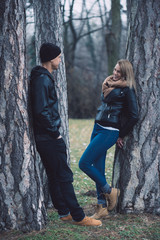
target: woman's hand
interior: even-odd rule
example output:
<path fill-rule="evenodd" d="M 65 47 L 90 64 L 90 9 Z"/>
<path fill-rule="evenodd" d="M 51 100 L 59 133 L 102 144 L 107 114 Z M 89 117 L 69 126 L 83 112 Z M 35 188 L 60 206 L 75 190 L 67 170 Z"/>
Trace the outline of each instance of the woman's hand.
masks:
<path fill-rule="evenodd" d="M 57 139 L 63 138 L 62 137 L 60 134 L 59 137 Z"/>
<path fill-rule="evenodd" d="M 122 138 L 118 138 L 117 142 L 116 143 L 119 148 L 123 148 L 123 139 Z"/>

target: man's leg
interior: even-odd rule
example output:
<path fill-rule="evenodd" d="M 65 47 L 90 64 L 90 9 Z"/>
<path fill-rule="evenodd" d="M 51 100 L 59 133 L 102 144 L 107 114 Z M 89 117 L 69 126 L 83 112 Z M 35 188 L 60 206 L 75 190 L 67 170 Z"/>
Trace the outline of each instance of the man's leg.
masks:
<path fill-rule="evenodd" d="M 36 143 L 37 147 L 37 151 L 39 152 L 41 159 L 42 162 L 46 171 L 46 172 L 48 179 L 49 188 L 51 197 L 54 207 L 58 210 L 58 214 L 61 215 L 66 215 L 69 213 L 69 209 L 67 207 L 62 195 L 58 179 L 57 180 L 57 176 L 58 162 L 53 157 L 54 153 L 54 151 L 52 155 L 52 149 L 51 142 L 49 141 L 42 141 Z"/>
<path fill-rule="evenodd" d="M 57 160 L 59 164 L 58 166 L 57 177 L 59 182 L 62 195 L 67 207 L 69 210 L 72 216 L 75 221 L 81 221 L 85 216 L 85 215 L 81 207 L 80 207 L 76 197 L 72 183 L 73 181 L 73 174 L 71 170 L 68 166 L 67 161 L 66 146 L 63 140 L 64 139 L 58 139 L 56 147 L 56 152 Z"/>
<path fill-rule="evenodd" d="M 81 207 L 80 207 L 76 197 L 72 183 L 73 182 L 61 182 L 60 184 L 62 193 L 64 197 L 64 199 L 69 210 L 73 219 L 78 222 L 83 220 L 85 216 L 85 215 Z"/>
<path fill-rule="evenodd" d="M 67 162 L 66 147 L 64 142 L 63 139 L 53 139 L 53 141 L 47 141 L 42 143 L 42 142 L 37 143 L 37 149 L 40 154 L 43 163 L 48 177 L 50 189 L 51 196 L 53 203 L 55 207 L 58 211 L 59 215 L 65 215 L 70 212 L 72 216 L 75 221 L 81 221 L 85 216 L 85 215 L 82 209 L 79 205 L 76 197 L 74 191 L 72 183 L 73 179 L 73 174 L 71 170 L 68 166 Z"/>

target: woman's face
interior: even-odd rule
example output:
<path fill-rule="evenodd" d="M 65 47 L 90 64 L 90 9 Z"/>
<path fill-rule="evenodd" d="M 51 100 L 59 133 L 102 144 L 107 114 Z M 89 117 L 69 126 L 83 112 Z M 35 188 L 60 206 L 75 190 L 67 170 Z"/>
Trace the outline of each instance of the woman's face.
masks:
<path fill-rule="evenodd" d="M 116 81 L 120 79 L 121 77 L 121 73 L 119 64 L 116 64 L 116 65 L 113 71 L 113 79 Z"/>

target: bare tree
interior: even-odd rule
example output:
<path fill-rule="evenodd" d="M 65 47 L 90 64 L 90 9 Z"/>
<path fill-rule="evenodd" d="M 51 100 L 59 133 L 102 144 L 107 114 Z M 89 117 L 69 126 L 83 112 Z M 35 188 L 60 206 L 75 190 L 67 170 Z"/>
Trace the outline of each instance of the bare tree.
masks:
<path fill-rule="evenodd" d="M 86 0 L 82 0 L 80 8 L 81 8 L 81 12 L 80 16 L 76 18 L 74 15 L 75 4 L 75 0 L 72 0 L 70 4 L 68 19 L 67 21 L 65 18 L 65 4 L 66 0 L 64 3 L 63 10 L 63 18 L 64 32 L 64 36 L 65 56 L 68 63 L 67 67 L 69 70 L 73 68 L 74 65 L 76 48 L 80 40 L 86 36 L 90 37 L 92 33 L 96 32 L 104 28 L 105 25 L 100 26 L 93 29 L 90 28 L 89 20 L 93 19 L 93 17 L 95 18 L 99 18 L 102 16 L 92 16 L 92 11 L 95 5 L 97 4 L 98 0 L 94 1 L 89 10 L 87 9 L 86 4 Z"/>
<path fill-rule="evenodd" d="M 95 114 L 99 97 L 97 91 L 100 87 L 101 83 L 106 76 L 108 71 L 107 62 L 107 48 L 110 53 L 109 60 L 112 64 L 111 69 L 119 56 L 120 42 L 119 39 L 119 25 L 121 22 L 117 20 L 116 13 L 120 13 L 120 4 L 118 5 L 113 1 L 112 11 L 114 16 L 112 20 L 113 22 L 112 30 L 114 30 L 115 36 L 109 29 L 109 14 L 107 10 L 107 4 L 105 0 L 101 1 L 97 0 L 89 2 L 85 0 L 83 0 L 78 3 L 74 0 L 62 0 L 62 7 L 63 25 L 64 29 L 63 34 L 66 71 L 69 111 L 69 117 L 93 117 Z M 88 99 L 84 102 L 85 99 L 92 95 L 87 91 L 87 84 L 91 86 L 90 91 L 91 92 L 95 93 L 96 97 Z M 109 34 L 107 38 L 109 42 L 109 47 L 105 42 L 106 30 Z M 112 59 L 114 54 L 112 53 L 118 54 L 117 58 Z M 80 10 L 78 15 L 77 10 L 77 5 Z M 83 79 L 80 77 L 83 71 Z M 77 88 L 75 82 L 80 85 Z M 84 99 L 84 90 L 86 88 L 85 94 L 86 94 Z M 75 101 L 79 106 L 75 106 Z M 42 18 L 38 15 L 38 19 Z M 68 2 L 68 9 L 66 6 Z M 118 21 L 118 27 L 116 28 Z M 41 30 L 44 27 L 40 27 Z M 114 52 L 111 52 L 112 48 Z M 93 82 L 90 82 L 92 78 Z"/>
<path fill-rule="evenodd" d="M 76 6 L 76 0 L 71 1 L 67 1 L 70 3 L 69 9 L 69 13 L 67 16 L 65 5 L 63 8 L 64 34 L 64 46 L 65 52 L 68 94 L 69 112 L 69 117 L 92 117 L 95 115 L 96 109 L 100 99 L 98 93 L 97 95 L 98 89 L 100 93 L 101 83 L 106 76 L 106 75 L 102 70 L 103 67 L 107 72 L 106 66 L 106 49 L 104 38 L 104 32 L 103 30 L 106 26 L 105 21 L 101 21 L 106 18 L 107 11 L 105 7 L 102 12 L 103 7 L 100 8 L 99 0 L 96 0 L 89 3 L 85 0 L 84 0 L 79 3 L 79 7 L 81 10 L 79 14 L 75 15 Z M 67 2 L 64 0 L 64 4 Z"/>
<path fill-rule="evenodd" d="M 112 23 L 108 23 L 107 22 L 108 28 L 106 36 L 106 42 L 108 58 L 108 73 L 111 74 L 112 74 L 113 70 L 113 68 L 118 60 L 120 55 L 120 49 L 121 31 L 121 27 L 122 29 L 121 22 L 121 17 L 120 8 L 121 10 L 120 0 L 112 0 L 111 3 L 111 15 L 110 22 Z"/>
<path fill-rule="evenodd" d="M 160 0 L 148 1 L 147 0 L 141 1 L 136 0 L 130 2 L 131 10 L 130 8 L 129 30 L 130 30 L 129 35 L 127 53 L 127 58 L 133 63 L 135 75 L 137 83 L 137 94 L 139 106 L 139 121 L 134 130 L 126 140 L 123 150 L 117 150 L 115 158 L 113 181 L 113 185 L 117 185 L 121 189 L 121 193 L 119 209 L 123 212 L 147 212 L 160 214 L 160 106 L 159 102 L 160 90 L 160 28 L 160 20 L 159 16 L 160 4 Z"/>
<path fill-rule="evenodd" d="M 0 81 L 0 103 L 1 101 L 0 110 L 0 193 L 0 230 L 7 229 L 20 229 L 25 231 L 33 229 L 40 230 L 45 223 L 46 217 L 46 212 L 43 199 L 42 186 L 39 175 L 39 170 L 36 163 L 35 150 L 32 132 L 29 127 L 28 109 L 28 80 L 26 72 L 26 50 L 25 46 L 26 42 L 25 29 L 26 25 L 25 20 L 25 12 L 24 1 L 18 0 L 7 0 L 1 2 L 0 27 Z"/>

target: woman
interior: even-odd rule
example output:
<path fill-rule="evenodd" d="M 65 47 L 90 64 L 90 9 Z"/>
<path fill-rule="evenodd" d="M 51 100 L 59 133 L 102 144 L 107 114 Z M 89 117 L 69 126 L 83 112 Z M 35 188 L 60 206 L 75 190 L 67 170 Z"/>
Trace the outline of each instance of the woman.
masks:
<path fill-rule="evenodd" d="M 95 121 L 94 129 L 93 130 L 90 143 L 83 154 L 80 160 L 79 165 L 80 169 L 88 175 L 91 179 L 95 181 L 96 185 L 97 193 L 97 199 L 98 201 L 96 213 L 92 217 L 97 219 L 108 216 L 108 211 L 112 211 L 116 207 L 118 196 L 121 194 L 119 189 L 110 187 L 106 180 L 105 175 L 105 161 L 107 150 L 111 147 L 117 142 L 118 147 L 123 148 L 123 139 L 131 130 L 135 124 L 138 120 L 138 109 L 136 100 L 135 89 L 135 82 L 133 70 L 131 63 L 127 60 L 123 59 L 118 61 L 113 71 L 113 75 L 106 78 L 102 85 L 102 103 L 98 110 Z M 121 119 L 125 117 L 126 119 L 125 125 L 121 126 Z"/>

